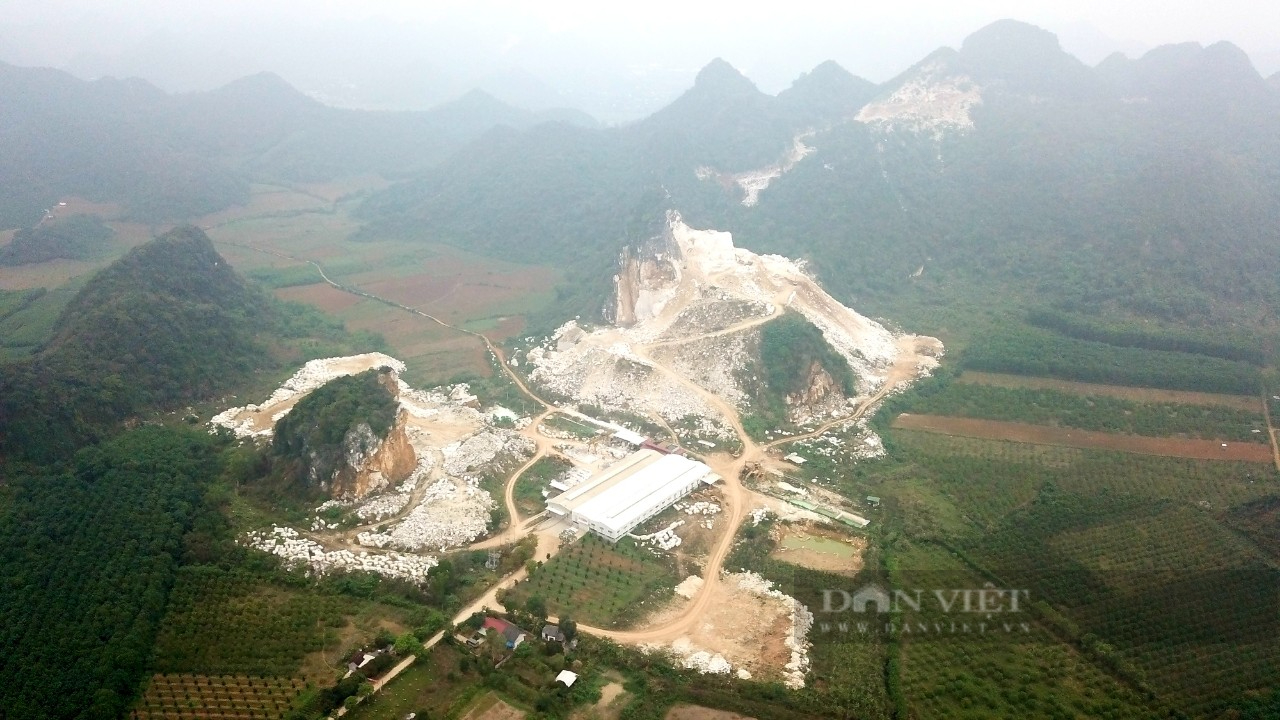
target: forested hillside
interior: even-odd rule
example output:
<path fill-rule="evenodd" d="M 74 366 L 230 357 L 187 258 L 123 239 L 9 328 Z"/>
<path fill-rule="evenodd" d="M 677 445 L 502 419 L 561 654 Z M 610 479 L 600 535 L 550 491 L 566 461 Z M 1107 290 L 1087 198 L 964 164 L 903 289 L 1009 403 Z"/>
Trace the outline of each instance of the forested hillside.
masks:
<path fill-rule="evenodd" d="M 0 511 L 0 644 L 6 649 L 0 656 L 0 716 L 11 718 L 114 718 L 124 714 L 151 662 L 152 649 L 179 563 L 184 555 L 184 541 L 202 515 L 214 513 L 203 521 L 216 523 L 216 509 L 206 504 L 205 491 L 220 469 L 219 442 L 202 431 L 146 428 L 78 453 L 66 469 L 49 468 L 14 472 L 6 480 L 14 500 Z"/>
<path fill-rule="evenodd" d="M 206 234 L 194 227 L 181 227 L 137 248 L 92 278 L 63 311 L 46 346 L 30 359 L 0 366 L 0 454 L 46 460 L 65 455 L 84 443 L 102 437 L 123 420 L 153 409 L 172 409 L 241 387 L 256 369 L 267 367 L 272 361 L 262 333 L 282 327 L 283 319 L 266 295 L 244 283 L 214 249 Z"/>
<path fill-rule="evenodd" d="M 1228 323 L 1261 328 L 1277 323 L 1280 211 L 1280 96 L 1231 45 L 1162 47 L 1135 61 L 1117 57 L 1091 69 L 1063 51 L 1052 33 L 1004 20 L 974 34 L 958 50 L 942 49 L 877 89 L 826 63 L 776 98 L 764 95 L 721 60 L 710 64 L 687 95 L 645 121 L 613 130 L 540 130 L 487 137 L 414 181 L 390 189 L 366 203 L 365 214 L 379 232 L 428 225 L 437 236 L 509 256 L 561 263 L 582 278 L 610 272 L 612 256 L 597 246 L 616 248 L 634 214 L 676 208 L 693 224 L 731 230 L 743 247 L 811 259 L 813 270 L 838 297 L 889 315 L 910 304 L 926 320 L 929 308 L 993 298 L 1019 306 L 1031 300 L 1085 316 L 1105 312 L 1134 319 L 1197 326 Z M 815 150 L 769 183 L 754 206 L 743 206 L 743 190 L 725 176 L 777 162 L 796 133 L 814 129 L 803 141 Z M 641 208 L 644 190 L 656 194 L 656 208 Z M 870 100 L 883 112 L 853 117 Z M 698 175 L 699 166 L 712 166 L 719 176 Z"/>
<path fill-rule="evenodd" d="M 56 259 L 86 260 L 98 256 L 113 233 L 97 216 L 76 215 L 60 220 L 43 222 L 36 227 L 17 230 L 10 244 L 0 247 L 0 265 L 13 266 L 38 263 Z"/>
<path fill-rule="evenodd" d="M 744 172 L 781 161 L 796 135 L 811 127 L 837 121 L 868 99 L 874 87 L 829 62 L 797 81 L 792 89 L 775 97 L 763 93 L 724 60 L 715 60 L 697 76 L 694 86 L 661 112 L 632 125 L 607 130 L 544 124 L 522 133 L 505 128 L 488 133 L 434 169 L 369 199 L 360 214 L 368 222 L 367 237 L 427 235 L 492 254 L 533 263 L 553 262 L 565 268 L 568 277 L 554 312 L 556 322 L 574 314 L 599 315 L 609 289 L 607 281 L 623 245 L 648 239 L 668 208 L 733 206 L 741 199 L 741 190 L 698 179 L 694 169 L 703 165 L 724 173 Z"/>
<path fill-rule="evenodd" d="M 568 111 L 529 112 L 513 108 L 478 92 L 429 112 L 380 113 L 329 108 L 303 95 L 276 76 L 262 73 L 211 92 L 171 96 L 140 80 L 104 79 L 88 83 L 56 70 L 17 67 L 0 63 L 0 95 L 9 101 L 0 106 L 0 228 L 29 226 L 60 198 L 71 195 L 123 205 L 131 217 L 145 221 L 187 219 L 247 201 L 250 181 L 317 182 L 367 173 L 397 177 L 429 166 L 497 124 L 525 128 L 541 122 L 595 123 L 590 117 Z"/>
<path fill-rule="evenodd" d="M 352 341 L 341 328 L 313 314 L 278 302 L 238 277 L 199 228 L 181 227 L 135 249 L 87 281 L 60 316 L 51 339 L 32 359 L 0 365 L 0 646 L 1 718 L 117 718 L 125 714 L 154 666 L 155 643 L 180 566 L 246 562 L 233 543 L 227 519 L 230 486 L 258 479 L 270 466 L 256 449 L 232 445 L 230 436 L 216 436 L 174 414 L 162 413 L 250 387 L 258 375 L 307 358 L 307 353 L 353 352 Z M 258 562 L 269 574 L 274 564 Z"/>

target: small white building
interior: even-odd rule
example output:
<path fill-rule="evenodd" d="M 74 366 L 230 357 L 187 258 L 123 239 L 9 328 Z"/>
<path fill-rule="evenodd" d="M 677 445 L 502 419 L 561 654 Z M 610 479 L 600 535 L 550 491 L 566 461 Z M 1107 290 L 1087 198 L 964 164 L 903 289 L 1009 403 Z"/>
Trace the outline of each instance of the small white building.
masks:
<path fill-rule="evenodd" d="M 720 479 L 707 465 L 680 455 L 665 455 L 651 449 L 641 449 L 627 456 L 548 502 L 548 511 L 557 516 L 568 517 L 575 527 L 593 531 L 612 542 L 617 541 L 641 523 L 663 511 L 701 485 L 712 485 Z"/>

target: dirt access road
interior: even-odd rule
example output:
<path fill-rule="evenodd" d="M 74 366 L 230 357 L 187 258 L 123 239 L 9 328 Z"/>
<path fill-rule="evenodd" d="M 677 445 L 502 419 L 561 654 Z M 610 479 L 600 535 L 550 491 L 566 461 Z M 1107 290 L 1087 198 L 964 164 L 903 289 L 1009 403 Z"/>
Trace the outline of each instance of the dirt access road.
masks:
<path fill-rule="evenodd" d="M 853 413 L 827 423 L 811 433 L 758 444 L 747 434 L 735 407 L 650 357 L 644 349 L 632 348 L 635 352 L 684 387 L 697 394 L 728 421 L 741 441 L 743 448 L 738 458 L 723 453 L 707 456 L 707 464 L 722 477 L 728 523 L 722 535 L 711 551 L 703 570 L 704 585 L 680 614 L 666 619 L 660 626 L 634 631 L 616 631 L 579 624 L 579 630 L 621 642 L 635 644 L 671 641 L 690 633 L 707 612 L 715 592 L 715 586 L 721 582 L 721 570 L 746 514 L 747 506 L 755 501 L 755 493 L 741 484 L 741 472 L 748 463 L 767 461 L 769 449 L 777 445 L 820 435 L 833 427 L 858 420 L 900 384 L 914 379 L 920 370 L 922 354 L 934 350 L 936 340 L 905 335 L 899 342 L 901 353 L 879 388 L 860 403 Z M 691 342 L 699 340 L 703 336 L 695 336 L 682 341 Z"/>

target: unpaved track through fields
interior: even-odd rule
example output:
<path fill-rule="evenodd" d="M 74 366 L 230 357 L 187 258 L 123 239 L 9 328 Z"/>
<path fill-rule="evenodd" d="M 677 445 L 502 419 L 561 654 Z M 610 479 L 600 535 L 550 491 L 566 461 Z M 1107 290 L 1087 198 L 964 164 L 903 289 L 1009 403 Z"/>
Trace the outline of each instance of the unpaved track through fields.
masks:
<path fill-rule="evenodd" d="M 1280 442 L 1277 438 L 1277 430 L 1273 426 L 1269 409 L 1270 401 L 1265 391 L 1261 398 L 1262 405 L 1268 436 L 1272 450 L 1273 458 L 1277 471 L 1280 471 Z"/>

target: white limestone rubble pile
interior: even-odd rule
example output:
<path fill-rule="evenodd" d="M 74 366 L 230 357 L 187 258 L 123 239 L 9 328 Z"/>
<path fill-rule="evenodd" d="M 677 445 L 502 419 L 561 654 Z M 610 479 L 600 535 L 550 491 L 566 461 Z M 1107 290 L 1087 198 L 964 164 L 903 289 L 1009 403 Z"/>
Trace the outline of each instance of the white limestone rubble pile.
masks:
<path fill-rule="evenodd" d="M 677 585 L 674 589 L 675 594 L 688 599 L 693 599 L 704 585 L 704 580 L 700 576 L 690 575 L 683 581 Z"/>
<path fill-rule="evenodd" d="M 490 494 L 478 486 L 478 481 L 444 477 L 425 490 L 422 502 L 388 532 L 363 532 L 358 534 L 357 541 L 362 545 L 381 548 L 390 547 L 406 550 L 443 550 L 466 545 L 487 532 L 494 501 Z"/>
<path fill-rule="evenodd" d="M 368 499 L 356 508 L 355 513 L 362 520 L 375 522 L 399 514 L 407 506 L 419 484 L 427 478 L 435 464 L 433 456 L 428 453 L 421 453 L 417 466 L 411 475 L 392 492 Z"/>
<path fill-rule="evenodd" d="M 438 564 L 436 557 L 403 554 L 394 552 L 384 553 L 353 552 L 348 550 L 327 551 L 318 543 L 300 536 L 295 529 L 273 525 L 271 529 L 251 532 L 241 538 L 241 544 L 281 557 L 288 568 L 306 567 L 317 576 L 337 571 L 360 571 L 374 573 L 385 577 L 401 579 L 419 583 L 425 581 L 431 568 Z"/>

